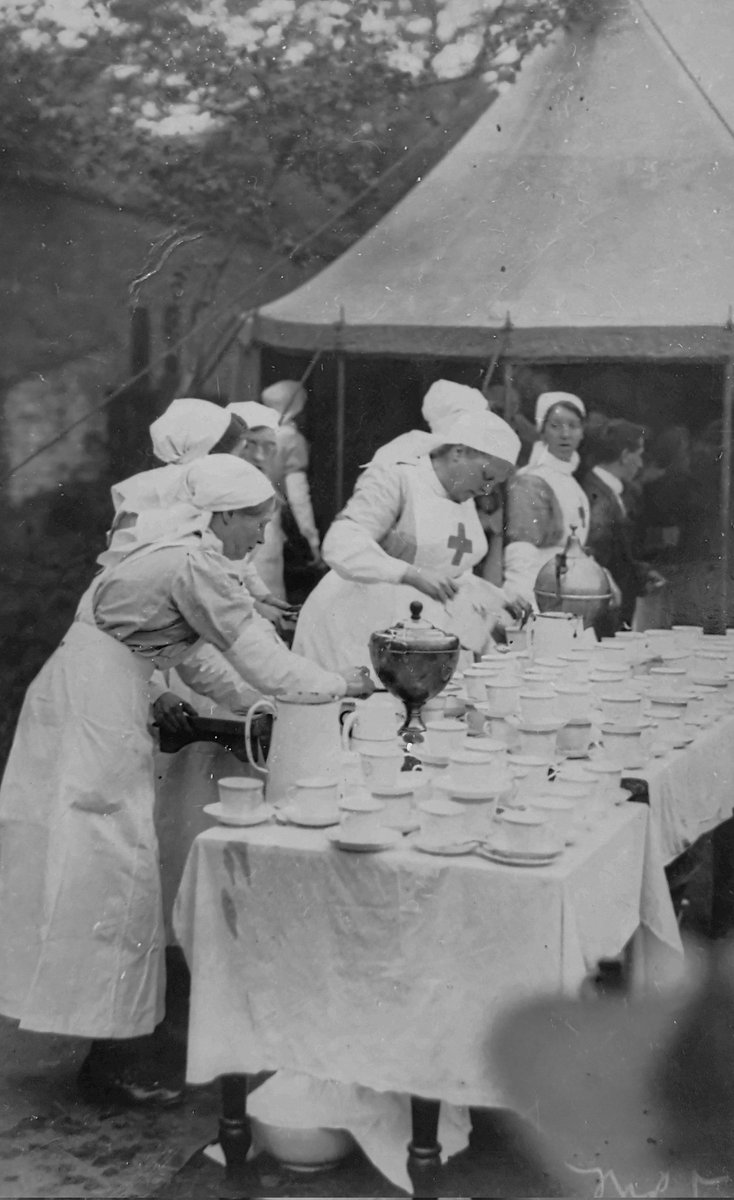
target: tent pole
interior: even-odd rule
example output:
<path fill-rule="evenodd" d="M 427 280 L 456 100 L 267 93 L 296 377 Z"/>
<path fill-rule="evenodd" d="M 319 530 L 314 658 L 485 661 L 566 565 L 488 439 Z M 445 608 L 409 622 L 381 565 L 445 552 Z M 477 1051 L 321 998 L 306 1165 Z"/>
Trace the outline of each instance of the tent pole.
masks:
<path fill-rule="evenodd" d="M 344 312 L 342 308 L 340 315 L 340 320 L 336 328 L 336 356 L 337 378 L 336 403 L 336 456 L 335 489 L 336 511 L 340 511 L 344 502 L 344 473 L 345 439 L 346 383 L 346 360 L 342 344 L 342 333 L 344 322 Z"/>
<path fill-rule="evenodd" d="M 731 521 L 732 423 L 732 410 L 734 398 L 734 361 L 730 359 L 725 363 L 722 411 L 722 446 L 720 488 L 720 537 L 719 558 L 720 578 L 718 624 L 717 633 L 725 633 L 728 621 L 729 538 Z"/>

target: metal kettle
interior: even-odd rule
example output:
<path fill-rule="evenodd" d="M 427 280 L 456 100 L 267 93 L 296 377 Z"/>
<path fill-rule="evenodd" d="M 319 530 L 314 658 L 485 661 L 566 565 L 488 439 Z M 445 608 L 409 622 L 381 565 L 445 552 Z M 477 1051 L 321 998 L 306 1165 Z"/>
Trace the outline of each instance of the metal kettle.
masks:
<path fill-rule="evenodd" d="M 571 531 L 564 550 L 545 563 L 538 573 L 534 587 L 535 597 L 540 613 L 563 612 L 575 614 L 582 618 L 585 627 L 589 628 L 608 607 L 613 598 L 607 574 L 591 555 L 585 552 L 576 536 L 575 527 L 571 525 Z"/>

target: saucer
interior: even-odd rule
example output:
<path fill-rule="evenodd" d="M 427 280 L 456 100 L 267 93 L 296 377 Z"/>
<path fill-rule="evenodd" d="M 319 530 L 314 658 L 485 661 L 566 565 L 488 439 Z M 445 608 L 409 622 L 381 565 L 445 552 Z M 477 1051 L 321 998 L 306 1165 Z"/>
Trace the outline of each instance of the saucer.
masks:
<path fill-rule="evenodd" d="M 274 810 L 264 802 L 255 811 L 247 815 L 235 816 L 222 812 L 221 803 L 217 802 L 204 806 L 203 811 L 224 825 L 238 827 L 246 827 L 261 824 L 270 820 L 274 814 Z"/>
<path fill-rule="evenodd" d="M 451 796 L 468 800 L 492 800 L 498 795 L 497 791 L 484 785 L 471 785 L 454 783 L 447 774 L 434 781 L 434 786 L 449 792 Z"/>
<path fill-rule="evenodd" d="M 439 856 L 460 856 L 473 853 L 479 844 L 478 840 L 466 840 L 442 843 L 422 838 L 418 838 L 411 843 L 412 847 L 423 853 Z"/>
<path fill-rule="evenodd" d="M 517 852 L 507 851 L 485 842 L 476 849 L 475 853 L 493 862 L 514 866 L 543 866 L 552 864 L 564 852 L 560 849 L 555 851 L 542 853 Z"/>
<path fill-rule="evenodd" d="M 381 826 L 379 833 L 379 837 L 367 839 L 363 836 L 358 838 L 350 837 L 342 833 L 340 829 L 329 830 L 326 835 L 328 840 L 340 850 L 355 852 L 377 852 L 391 848 L 401 843 L 403 835 L 397 830 Z"/>
<path fill-rule="evenodd" d="M 288 823 L 297 826 L 307 828 L 325 828 L 339 824 L 340 819 L 340 815 L 338 811 L 328 817 L 308 817 L 303 815 L 299 815 L 291 806 L 286 806 L 279 811 L 286 819 Z"/>
<path fill-rule="evenodd" d="M 448 755 L 444 756 L 436 755 L 422 749 L 420 745 L 412 747 L 412 755 L 421 762 L 429 766 L 444 767 L 448 766 L 449 759 Z"/>

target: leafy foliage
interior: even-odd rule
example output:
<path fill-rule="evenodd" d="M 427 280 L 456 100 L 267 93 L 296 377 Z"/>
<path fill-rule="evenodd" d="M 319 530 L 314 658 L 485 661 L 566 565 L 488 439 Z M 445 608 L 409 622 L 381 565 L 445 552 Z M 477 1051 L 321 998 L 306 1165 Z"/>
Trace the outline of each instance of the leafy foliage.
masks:
<path fill-rule="evenodd" d="M 5 0 L 0 13 L 0 151 L 20 178 L 44 179 L 181 222 L 260 239 L 282 250 L 351 202 L 415 144 L 415 128 L 440 129 L 452 101 L 470 84 L 490 92 L 515 74 L 528 50 L 546 39 L 569 5 L 563 0 L 298 0 Z"/>

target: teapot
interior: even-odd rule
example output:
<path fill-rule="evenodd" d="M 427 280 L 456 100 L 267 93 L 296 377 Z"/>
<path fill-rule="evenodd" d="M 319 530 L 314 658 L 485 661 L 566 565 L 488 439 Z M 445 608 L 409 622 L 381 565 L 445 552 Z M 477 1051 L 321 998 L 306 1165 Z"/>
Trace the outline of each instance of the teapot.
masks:
<path fill-rule="evenodd" d="M 575 526 L 571 526 L 571 531 L 564 550 L 545 563 L 538 573 L 534 587 L 537 604 L 541 613 L 571 613 L 581 617 L 585 627 L 589 627 L 607 609 L 612 598 L 611 588 L 607 574 L 594 558 L 585 552 L 576 536 Z"/>
<path fill-rule="evenodd" d="M 460 642 L 456 635 L 444 632 L 421 617 L 423 605 L 414 600 L 410 605 L 410 620 L 398 623 L 386 630 L 372 633 L 369 642 L 370 654 L 375 673 L 388 690 L 403 701 L 406 709 L 406 718 L 398 731 L 406 746 L 422 742 L 425 729 L 420 710 L 423 704 L 443 690 L 457 666 L 460 653 Z"/>
<path fill-rule="evenodd" d="M 340 779 L 342 763 L 342 737 L 339 720 L 344 700 L 337 696 L 306 692 L 297 692 L 274 700 L 262 699 L 255 702 L 247 712 L 245 724 L 245 744 L 251 766 L 266 779 L 265 793 L 268 803 L 285 802 L 290 788 L 300 779 L 314 776 Z M 259 765 L 252 747 L 252 725 L 256 715 L 268 712 L 274 717 L 266 768 Z"/>

